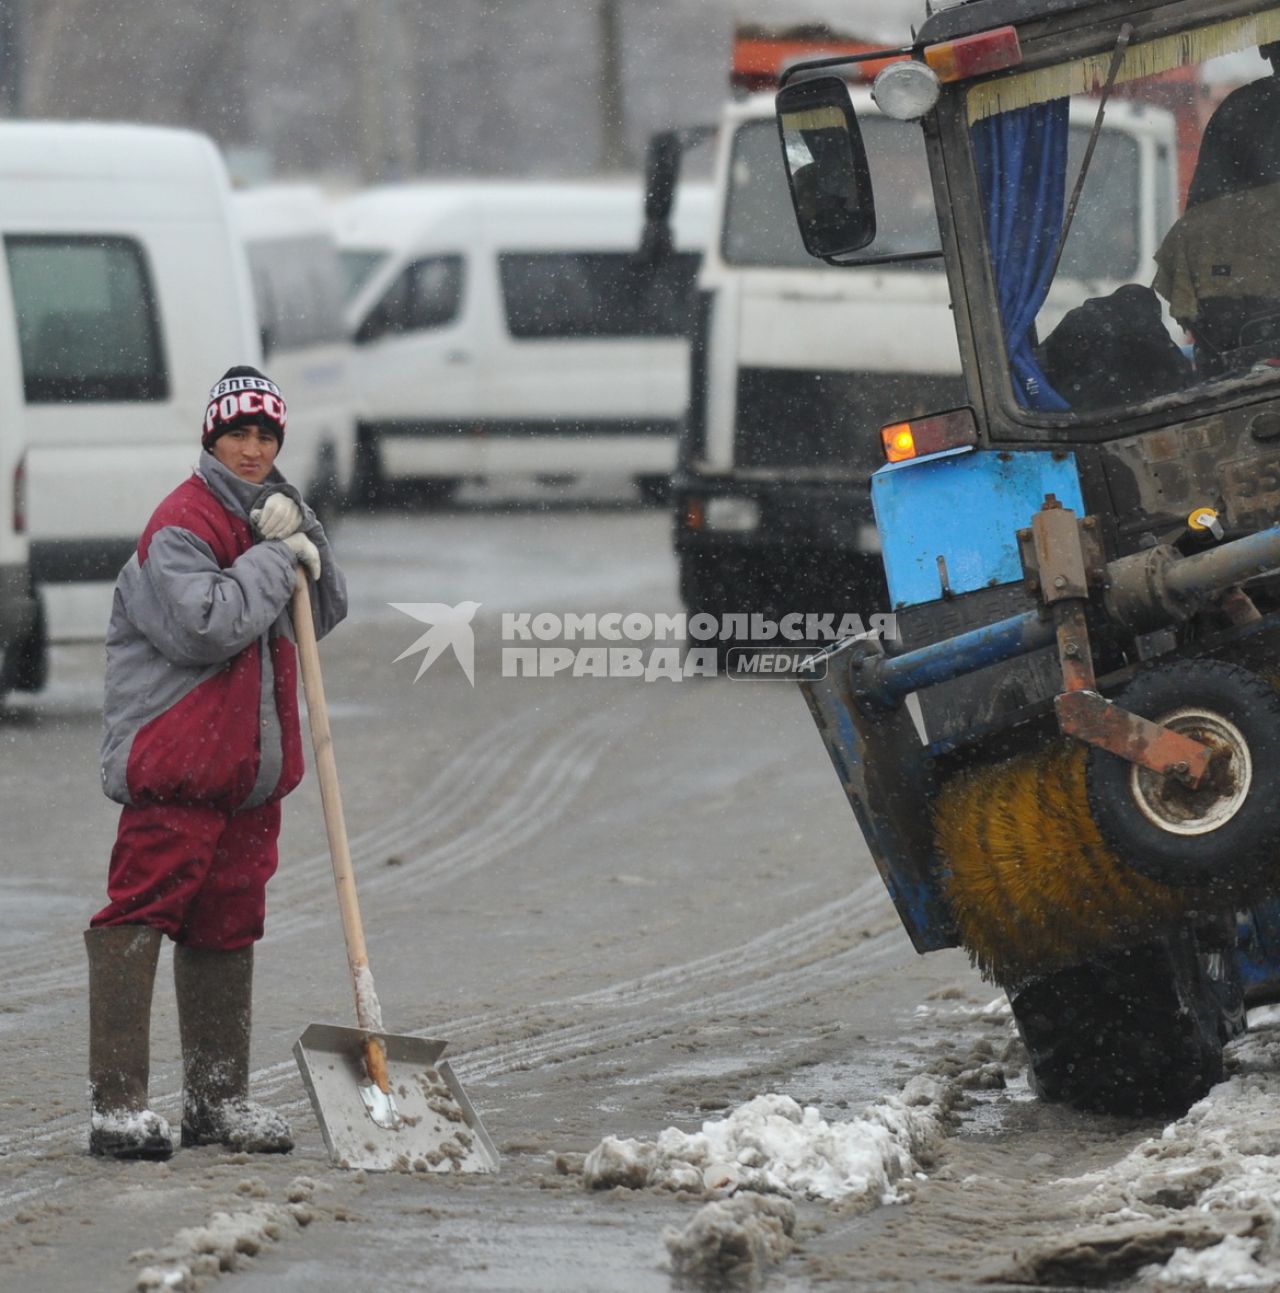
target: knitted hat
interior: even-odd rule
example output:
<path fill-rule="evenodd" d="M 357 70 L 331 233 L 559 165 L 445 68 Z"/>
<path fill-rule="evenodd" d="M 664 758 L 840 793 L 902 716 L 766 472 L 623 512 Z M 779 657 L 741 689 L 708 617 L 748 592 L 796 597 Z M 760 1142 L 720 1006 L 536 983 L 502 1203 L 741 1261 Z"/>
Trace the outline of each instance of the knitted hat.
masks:
<path fill-rule="evenodd" d="M 279 388 L 259 371 L 251 366 L 237 366 L 229 369 L 211 390 L 203 424 L 202 445 L 209 450 L 220 435 L 233 429 L 256 424 L 275 436 L 279 444 L 283 444 L 287 415 L 286 406 Z"/>

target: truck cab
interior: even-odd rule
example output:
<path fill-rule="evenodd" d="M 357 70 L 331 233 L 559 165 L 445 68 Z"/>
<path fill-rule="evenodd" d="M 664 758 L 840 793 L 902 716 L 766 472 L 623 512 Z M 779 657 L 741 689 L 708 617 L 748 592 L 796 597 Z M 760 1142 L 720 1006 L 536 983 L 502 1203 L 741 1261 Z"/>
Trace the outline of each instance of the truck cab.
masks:
<path fill-rule="evenodd" d="M 727 106 L 722 116 L 714 181 L 715 223 L 701 271 L 700 343 L 675 480 L 675 544 L 682 597 L 690 614 L 755 612 L 776 620 L 791 612 L 870 612 L 884 607 L 879 545 L 870 506 L 869 477 L 880 461 L 877 427 L 900 410 L 924 411 L 964 401 L 964 387 L 940 261 L 903 262 L 855 275 L 825 266 L 807 255 L 789 207 L 785 177 L 778 165 L 772 94 L 759 94 Z M 903 241 L 933 247 L 937 238 L 924 148 L 914 127 L 875 116 L 864 123 L 881 182 L 895 185 Z M 856 94 L 864 111 L 875 113 L 866 88 Z"/>

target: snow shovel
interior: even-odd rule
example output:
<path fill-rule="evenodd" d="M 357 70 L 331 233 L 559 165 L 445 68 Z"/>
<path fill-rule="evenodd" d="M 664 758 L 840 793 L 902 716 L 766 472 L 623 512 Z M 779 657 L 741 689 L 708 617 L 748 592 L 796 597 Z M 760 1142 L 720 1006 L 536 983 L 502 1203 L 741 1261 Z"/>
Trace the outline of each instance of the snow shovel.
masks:
<path fill-rule="evenodd" d="M 385 1032 L 369 963 L 358 905 L 328 719 L 307 576 L 299 567 L 291 608 L 325 821 L 355 999 L 357 1028 L 311 1023 L 292 1048 L 333 1165 L 343 1168 L 429 1172 L 492 1172 L 498 1170 L 498 1153 L 447 1062 L 439 1059 L 447 1042 Z"/>

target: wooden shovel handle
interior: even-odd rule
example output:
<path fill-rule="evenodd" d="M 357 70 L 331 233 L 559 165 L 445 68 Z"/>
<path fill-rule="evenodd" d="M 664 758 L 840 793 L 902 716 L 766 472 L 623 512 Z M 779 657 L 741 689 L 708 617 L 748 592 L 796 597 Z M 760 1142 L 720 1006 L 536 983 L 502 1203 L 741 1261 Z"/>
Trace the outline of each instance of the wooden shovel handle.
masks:
<path fill-rule="evenodd" d="M 359 971 L 364 969 L 367 983 L 371 979 L 350 854 L 324 692 L 308 582 L 305 571 L 299 565 L 291 605 L 291 611 L 309 720 L 324 817 L 349 965 L 355 990 L 357 1024 L 363 1029 L 381 1032 L 381 1021 L 368 1018 L 368 994 L 359 990 Z"/>

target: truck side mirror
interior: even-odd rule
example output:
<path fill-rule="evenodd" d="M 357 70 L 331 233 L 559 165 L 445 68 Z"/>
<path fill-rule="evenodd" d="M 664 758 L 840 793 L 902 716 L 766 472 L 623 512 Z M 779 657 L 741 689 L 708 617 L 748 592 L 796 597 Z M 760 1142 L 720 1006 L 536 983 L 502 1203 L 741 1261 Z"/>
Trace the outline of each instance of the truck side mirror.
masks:
<path fill-rule="evenodd" d="M 644 263 L 656 263 L 671 255 L 673 243 L 670 219 L 683 151 L 678 131 L 671 130 L 654 134 L 649 140 L 646 158 L 644 182 L 644 224 L 638 258 Z"/>
<path fill-rule="evenodd" d="M 824 76 L 794 82 L 784 87 L 776 97 L 777 120 L 792 199 L 805 249 L 813 256 L 826 259 L 859 251 L 876 240 L 876 215 L 866 151 L 846 83 L 840 77 Z"/>
<path fill-rule="evenodd" d="M 674 237 L 671 224 L 671 218 L 684 155 L 711 137 L 716 127 L 707 125 L 694 125 L 658 132 L 651 136 L 647 147 L 644 177 L 644 224 L 636 259 L 640 264 L 655 265 L 670 257 L 674 251 Z"/>

